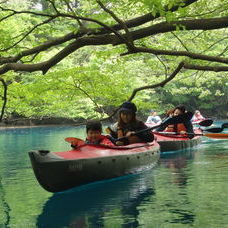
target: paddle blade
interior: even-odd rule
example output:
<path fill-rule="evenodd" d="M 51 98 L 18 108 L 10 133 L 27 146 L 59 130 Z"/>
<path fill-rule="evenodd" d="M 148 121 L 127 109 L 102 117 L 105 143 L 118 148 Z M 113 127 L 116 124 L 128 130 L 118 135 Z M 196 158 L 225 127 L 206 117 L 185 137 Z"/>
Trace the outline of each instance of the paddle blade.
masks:
<path fill-rule="evenodd" d="M 84 140 L 78 138 L 72 137 L 68 137 L 64 139 L 66 140 L 65 141 L 69 143 L 71 143 L 72 146 L 80 146 L 85 144 Z"/>
<path fill-rule="evenodd" d="M 223 129 L 221 128 L 213 128 L 209 129 L 202 130 L 205 131 L 213 133 L 219 133 L 223 131 Z"/>
<path fill-rule="evenodd" d="M 213 122 L 213 120 L 211 119 L 206 119 L 198 123 L 200 126 L 205 126 L 203 127 L 211 126 Z"/>
<path fill-rule="evenodd" d="M 228 128 L 228 123 L 226 123 L 222 124 L 222 127 L 218 128 L 220 127 L 214 128 L 205 129 L 204 131 L 206 131 L 214 133 L 219 133 L 223 131 L 225 129 L 223 128 Z"/>
<path fill-rule="evenodd" d="M 223 130 L 225 128 L 228 128 L 228 123 L 223 123 L 222 126 Z"/>
<path fill-rule="evenodd" d="M 224 133 L 219 134 L 207 133 L 209 134 L 204 134 L 202 135 L 210 138 L 219 139 L 228 139 L 228 134 L 222 134 Z"/>

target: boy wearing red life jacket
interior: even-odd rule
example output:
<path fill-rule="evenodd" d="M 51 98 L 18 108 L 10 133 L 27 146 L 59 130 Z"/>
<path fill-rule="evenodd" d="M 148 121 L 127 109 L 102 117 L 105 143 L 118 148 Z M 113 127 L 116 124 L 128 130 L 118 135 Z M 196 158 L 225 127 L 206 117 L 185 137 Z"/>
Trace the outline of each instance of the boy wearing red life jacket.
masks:
<path fill-rule="evenodd" d="M 102 135 L 102 126 L 100 122 L 101 121 L 94 120 L 90 120 L 92 121 L 88 121 L 86 125 L 86 130 L 87 136 L 85 142 L 84 140 L 72 137 L 69 137 L 64 140 L 70 143 L 71 143 L 71 147 L 76 148 L 83 145 L 87 144 L 100 145 L 114 146 L 114 145 L 110 139 L 106 136 Z"/>
<path fill-rule="evenodd" d="M 85 142 L 87 144 L 95 144 L 100 145 L 100 144 L 104 145 L 113 146 L 114 144 L 109 140 L 107 136 L 102 135 L 102 126 L 100 122 L 101 121 L 92 120 L 90 121 L 88 121 L 86 125 L 86 130 L 87 136 Z"/>

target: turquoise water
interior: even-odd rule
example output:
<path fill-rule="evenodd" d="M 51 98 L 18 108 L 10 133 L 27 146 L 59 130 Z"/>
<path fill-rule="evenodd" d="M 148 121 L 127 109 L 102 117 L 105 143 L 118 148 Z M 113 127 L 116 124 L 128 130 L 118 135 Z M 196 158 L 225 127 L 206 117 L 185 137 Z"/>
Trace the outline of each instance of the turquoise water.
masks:
<path fill-rule="evenodd" d="M 104 181 L 100 183 L 95 183 L 79 187 L 67 192 L 54 194 L 47 192 L 40 187 L 34 176 L 28 156 L 28 151 L 36 149 L 48 149 L 52 151 L 69 150 L 69 146 L 63 139 L 68 136 L 85 137 L 84 128 L 66 127 L 36 127 L 32 128 L 4 129 L 0 130 L 0 227 L 31 228 L 35 227 L 54 228 L 88 228 L 97 228 L 101 227 L 110 228 L 128 227 L 163 228 L 195 227 L 216 228 L 228 227 L 228 140 L 216 140 L 203 137 L 203 143 L 195 148 L 187 151 L 167 153 L 162 156 L 157 166 L 152 170 L 146 171 L 136 175 L 131 175 L 110 181 Z"/>

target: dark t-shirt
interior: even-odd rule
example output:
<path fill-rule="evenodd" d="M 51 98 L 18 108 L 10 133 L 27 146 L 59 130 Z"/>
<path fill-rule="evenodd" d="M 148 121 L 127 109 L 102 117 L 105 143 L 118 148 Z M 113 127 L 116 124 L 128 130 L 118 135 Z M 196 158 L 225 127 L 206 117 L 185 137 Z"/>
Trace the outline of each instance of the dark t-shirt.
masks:
<path fill-rule="evenodd" d="M 127 132 L 132 131 L 136 132 L 136 136 L 137 136 L 144 142 L 152 142 L 154 139 L 154 137 L 151 131 L 150 130 L 141 132 L 137 134 L 137 131 L 142 131 L 140 130 L 148 129 L 148 127 L 142 121 L 136 120 L 137 121 L 127 124 L 123 125 L 121 129 L 123 132 L 125 136 Z M 109 128 L 115 133 L 111 135 L 116 138 L 117 136 L 118 123 L 117 122 Z"/>

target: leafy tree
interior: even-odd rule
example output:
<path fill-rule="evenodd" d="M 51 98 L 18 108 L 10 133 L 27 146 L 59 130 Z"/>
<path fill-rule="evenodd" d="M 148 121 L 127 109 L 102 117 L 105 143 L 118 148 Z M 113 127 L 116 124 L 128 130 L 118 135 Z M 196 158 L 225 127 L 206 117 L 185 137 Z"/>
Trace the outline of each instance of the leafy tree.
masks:
<path fill-rule="evenodd" d="M 215 105 L 218 97 L 222 99 L 227 93 L 224 87 L 217 88 L 221 82 L 226 86 L 227 80 L 228 60 L 225 56 L 227 49 L 226 41 L 227 37 L 226 30 L 228 23 L 227 11 L 228 1 L 216 0 L 212 2 L 204 0 L 159 0 L 153 1 L 143 0 L 139 1 L 125 0 L 115 1 L 103 0 L 75 1 L 67 0 L 17 1 L 10 0 L 1 2 L 0 9 L 0 67 L 1 81 L 4 86 L 1 92 L 6 94 L 8 86 L 9 99 L 8 112 L 13 112 L 17 103 L 22 102 L 17 111 L 28 116 L 37 114 L 44 115 L 48 114 L 73 116 L 78 115 L 84 118 L 83 111 L 79 109 L 86 103 L 88 110 L 91 116 L 95 115 L 94 111 L 99 112 L 102 118 L 110 114 L 109 105 L 118 106 L 123 100 L 135 98 L 138 105 L 144 108 L 148 108 L 143 101 L 147 101 L 153 98 L 153 107 L 163 103 L 166 108 L 166 102 L 173 104 L 186 101 L 190 92 L 195 95 L 195 99 L 201 97 L 202 103 L 192 100 L 191 104 L 195 107 L 199 104 L 202 108 L 206 108 L 206 101 L 213 99 Z M 162 93 L 157 89 L 149 92 L 141 90 L 163 87 L 172 80 L 176 83 L 168 84 Z M 196 75 L 201 75 L 200 71 L 209 72 L 205 77 L 195 80 L 195 84 L 191 83 Z M 2 119 L 7 98 L 3 96 Z M 161 101 L 170 94 L 173 99 Z M 174 95 L 182 94 L 177 99 Z M 198 85 L 203 88 L 192 88 Z M 40 70 L 45 76 L 39 75 Z M 140 91 L 139 97 L 134 96 Z M 208 82 L 214 81 L 213 85 Z"/>

